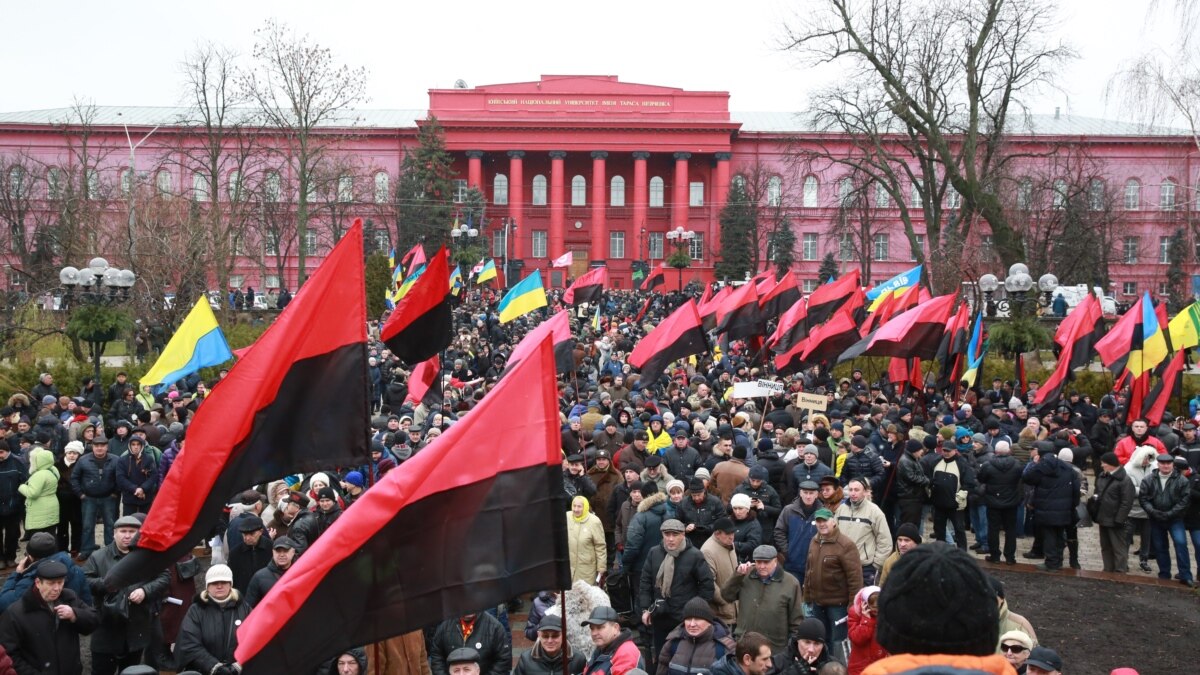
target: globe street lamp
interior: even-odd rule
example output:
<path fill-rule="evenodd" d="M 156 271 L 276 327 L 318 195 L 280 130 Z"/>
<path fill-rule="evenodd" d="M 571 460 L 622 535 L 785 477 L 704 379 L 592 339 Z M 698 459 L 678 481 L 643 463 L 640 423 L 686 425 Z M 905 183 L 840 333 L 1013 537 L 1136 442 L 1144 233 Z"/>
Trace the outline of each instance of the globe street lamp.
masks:
<path fill-rule="evenodd" d="M 450 231 L 452 248 L 455 252 L 455 265 L 458 266 L 463 262 L 458 258 L 464 254 L 464 248 L 460 248 L 460 242 L 463 246 L 468 248 L 472 246 L 479 235 L 479 230 L 472 226 L 466 224 L 462 224 L 457 227 L 452 227 Z"/>
<path fill-rule="evenodd" d="M 696 238 L 696 232 L 686 229 L 682 226 L 679 226 L 674 229 L 666 232 L 665 235 L 667 239 L 676 245 L 676 252 L 670 264 L 677 269 L 678 277 L 678 289 L 681 294 L 683 290 L 682 281 L 682 269 L 689 266 L 689 259 L 685 253 L 686 248 Z"/>
<path fill-rule="evenodd" d="M 101 307 L 116 305 L 128 300 L 137 277 L 131 270 L 111 267 L 103 257 L 95 257 L 82 270 L 68 265 L 60 270 L 59 279 L 64 290 L 60 307 L 64 312 L 77 302 L 86 306 Z M 87 342 L 93 362 L 95 382 L 99 387 L 101 357 L 107 343 L 117 338 L 117 330 L 111 326 L 105 327 L 93 326 L 89 331 L 79 336 Z"/>
<path fill-rule="evenodd" d="M 1051 303 L 1053 294 L 1059 285 L 1056 276 L 1050 273 L 1044 274 L 1037 280 L 1036 285 L 1041 294 L 1030 297 L 1029 293 L 1033 288 L 1035 283 L 1025 264 L 1015 263 L 1009 268 L 1007 277 L 1003 280 L 1006 296 L 999 300 L 993 300 L 994 293 L 999 289 L 1001 282 L 994 274 L 983 274 L 978 281 L 978 288 L 984 294 L 983 316 L 996 316 L 998 312 L 1006 313 L 1021 314 L 1029 303 L 1034 302 L 1039 306 L 1046 307 Z"/>

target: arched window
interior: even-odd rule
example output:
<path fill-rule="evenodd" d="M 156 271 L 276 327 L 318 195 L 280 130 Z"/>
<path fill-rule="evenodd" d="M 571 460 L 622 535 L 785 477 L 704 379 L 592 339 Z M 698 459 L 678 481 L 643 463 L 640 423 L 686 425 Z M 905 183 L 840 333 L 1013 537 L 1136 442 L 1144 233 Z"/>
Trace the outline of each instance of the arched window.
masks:
<path fill-rule="evenodd" d="M 842 177 L 838 183 L 838 206 L 844 208 L 850 205 L 851 198 L 853 191 L 853 182 L 851 178 L 847 177 Z"/>
<path fill-rule="evenodd" d="M 496 205 L 508 205 L 508 193 L 509 185 L 507 177 L 503 174 L 498 173 L 494 176 L 493 180 L 492 203 Z"/>
<path fill-rule="evenodd" d="M 13 166 L 9 172 L 9 184 L 8 189 L 10 197 L 16 198 L 20 198 L 26 193 L 25 182 L 25 170 L 19 166 Z"/>
<path fill-rule="evenodd" d="M 890 208 L 890 196 L 884 184 L 880 182 L 876 182 L 874 186 L 874 202 L 876 208 Z"/>
<path fill-rule="evenodd" d="M 159 171 L 156 176 L 156 186 L 158 191 L 161 196 L 171 196 L 173 189 L 172 180 L 170 172 L 164 169 Z"/>
<path fill-rule="evenodd" d="M 586 205 L 587 198 L 586 194 L 587 190 L 587 183 L 585 177 L 581 175 L 575 175 L 571 181 L 571 206 L 581 206 Z"/>
<path fill-rule="evenodd" d="M 1095 178 L 1090 181 L 1089 185 L 1088 198 L 1089 208 L 1094 211 L 1098 211 L 1103 210 L 1104 206 L 1106 189 L 1104 181 L 1099 178 Z"/>
<path fill-rule="evenodd" d="M 375 173 L 374 180 L 374 196 L 375 202 L 380 204 L 388 202 L 390 197 L 390 191 L 389 187 L 390 179 L 388 174 L 383 171 Z"/>
<path fill-rule="evenodd" d="M 961 207 L 961 196 L 952 186 L 947 186 L 946 193 L 946 208 L 957 209 Z"/>
<path fill-rule="evenodd" d="M 1054 209 L 1062 210 L 1065 207 L 1067 199 L 1067 185 L 1065 180 L 1061 179 L 1055 179 L 1053 186 L 1052 204 Z"/>
<path fill-rule="evenodd" d="M 56 167 L 52 167 L 47 170 L 47 194 L 50 199 L 59 199 L 62 195 L 62 173 L 60 169 Z"/>
<path fill-rule="evenodd" d="M 1140 210 L 1140 183 L 1135 179 L 1128 179 L 1125 185 L 1123 204 L 1125 210 L 1130 211 Z"/>
<path fill-rule="evenodd" d="M 1163 181 L 1160 187 L 1160 209 L 1163 211 L 1174 211 L 1176 208 L 1176 184 L 1172 179 L 1168 178 Z"/>
<path fill-rule="evenodd" d="M 349 203 L 353 201 L 354 197 L 353 176 L 348 174 L 344 174 L 338 177 L 337 186 L 337 200 L 342 203 Z"/>
<path fill-rule="evenodd" d="M 200 173 L 195 173 L 193 176 L 193 197 L 196 201 L 205 202 L 210 201 L 209 187 L 209 183 L 206 176 Z"/>
<path fill-rule="evenodd" d="M 537 206 L 545 206 L 547 203 L 547 180 L 545 176 L 540 174 L 534 176 L 532 180 L 532 205 Z"/>
<path fill-rule="evenodd" d="M 649 180 L 649 207 L 664 207 L 664 182 L 661 177 L 655 176 Z"/>
<path fill-rule="evenodd" d="M 767 206 L 775 207 L 780 206 L 781 202 L 782 179 L 778 176 L 773 176 L 769 178 L 767 186 Z"/>
<path fill-rule="evenodd" d="M 625 206 L 625 182 L 622 176 L 612 176 L 610 183 L 610 205 L 616 207 L 621 207 Z"/>
<path fill-rule="evenodd" d="M 910 203 L 910 207 L 915 208 L 923 208 L 924 204 L 923 195 L 923 184 L 920 180 L 914 179 L 911 185 Z"/>
<path fill-rule="evenodd" d="M 281 196 L 281 178 L 279 173 L 275 171 L 271 171 L 266 176 L 264 186 L 264 197 L 266 201 L 274 203 L 279 201 Z"/>
<path fill-rule="evenodd" d="M 805 178 L 803 185 L 803 206 L 807 208 L 814 208 L 818 206 L 818 193 L 819 185 L 816 177 L 810 175 Z"/>

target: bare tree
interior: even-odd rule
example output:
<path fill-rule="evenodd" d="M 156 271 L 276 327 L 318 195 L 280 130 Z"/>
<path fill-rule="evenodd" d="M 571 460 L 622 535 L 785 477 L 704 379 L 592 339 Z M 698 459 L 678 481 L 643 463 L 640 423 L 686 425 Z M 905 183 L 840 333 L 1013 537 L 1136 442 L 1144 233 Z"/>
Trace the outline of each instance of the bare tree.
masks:
<path fill-rule="evenodd" d="M 861 159 L 861 166 L 886 185 L 899 205 L 906 184 L 916 183 L 925 196 L 925 215 L 939 203 L 937 190 L 943 179 L 961 195 L 961 208 L 954 214 L 952 240 L 965 241 L 977 216 L 989 224 L 999 257 L 1007 264 L 1023 258 L 1020 235 L 1009 223 L 993 180 L 1008 158 L 1003 141 L 1010 124 L 1009 114 L 1025 94 L 1048 82 L 1063 60 L 1074 55 L 1068 47 L 1048 44 L 1054 6 L 1038 0 L 821 0 L 814 11 L 787 25 L 781 47 L 799 56 L 805 64 L 835 63 L 846 68 L 842 85 L 817 95 L 814 106 L 819 126 L 871 135 L 871 140 L 860 143 L 872 150 Z M 948 239 L 939 230 L 939 219 L 927 219 L 930 244 Z M 911 242 L 914 236 L 909 215 L 903 207 L 901 215 Z"/>
<path fill-rule="evenodd" d="M 789 213 L 794 206 L 794 176 L 789 165 L 781 171 L 779 167 L 766 164 L 756 159 L 740 165 L 734 170 L 735 180 L 740 181 L 747 199 L 747 206 L 754 216 L 749 223 L 750 259 L 753 272 L 757 273 L 766 268 L 774 257 L 771 250 L 773 244 L 778 238 L 779 228 L 790 227 Z"/>
<path fill-rule="evenodd" d="M 309 37 L 297 35 L 287 25 L 269 19 L 256 33 L 257 39 L 253 52 L 254 66 L 240 76 L 241 90 L 259 107 L 265 124 L 277 128 L 287 146 L 290 171 L 296 182 L 296 235 L 303 241 L 308 230 L 309 198 L 317 167 L 336 136 L 330 129 L 351 127 L 355 122 L 345 114 L 354 106 L 365 101 L 366 70 L 337 64 L 331 51 L 312 42 Z M 305 278 L 307 248 L 300 245 L 298 257 L 298 282 L 302 284 Z"/>
<path fill-rule="evenodd" d="M 357 155 L 347 152 L 329 153 L 314 167 L 311 196 L 311 213 L 319 218 L 319 223 L 312 228 L 319 232 L 318 240 L 322 245 L 332 246 L 340 241 L 350 223 L 352 216 L 373 199 L 374 195 L 373 173 L 369 171 Z"/>
<path fill-rule="evenodd" d="M 837 185 L 837 207 L 830 226 L 831 246 L 836 247 L 836 256 L 843 261 L 858 260 L 861 277 L 865 285 L 871 282 L 876 236 L 884 233 L 889 229 L 886 220 L 880 217 L 880 199 L 891 199 L 882 184 L 875 181 L 863 171 L 853 171 L 840 179 Z"/>

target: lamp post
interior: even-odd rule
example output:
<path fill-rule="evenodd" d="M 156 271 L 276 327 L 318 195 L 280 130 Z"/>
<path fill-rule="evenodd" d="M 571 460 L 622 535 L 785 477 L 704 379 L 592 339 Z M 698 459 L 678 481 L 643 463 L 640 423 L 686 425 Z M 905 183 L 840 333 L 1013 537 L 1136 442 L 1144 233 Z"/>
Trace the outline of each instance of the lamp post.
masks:
<path fill-rule="evenodd" d="M 504 220 L 504 239 L 503 243 L 504 275 L 504 287 L 506 290 L 509 286 L 509 278 L 510 274 L 509 263 L 509 244 L 510 234 L 517 231 L 518 225 L 513 218 L 509 217 Z"/>
<path fill-rule="evenodd" d="M 1031 297 L 1027 294 L 1034 288 L 1034 281 L 1028 271 L 1027 265 L 1016 263 L 1009 268 L 1007 277 L 1002 281 L 1006 292 L 1005 298 L 994 301 L 992 296 L 998 289 L 1001 283 L 995 275 L 990 273 L 982 275 L 978 281 L 978 286 L 984 296 L 983 315 L 995 317 L 998 312 L 1010 312 L 1016 315 L 1021 315 L 1029 303 L 1033 302 L 1042 307 L 1050 306 L 1053 294 L 1059 285 L 1056 276 L 1050 273 L 1044 274 L 1037 280 L 1036 284 L 1040 294 Z"/>
<path fill-rule="evenodd" d="M 94 307 L 112 306 L 127 301 L 130 297 L 131 289 L 136 281 L 136 275 L 130 270 L 111 267 L 103 257 L 96 257 L 91 260 L 86 268 L 78 269 L 70 265 L 60 269 L 59 278 L 64 290 L 61 309 L 68 310 L 75 301 Z M 112 327 L 93 327 L 90 332 L 80 336 L 87 342 L 93 362 L 95 382 L 99 387 L 101 357 L 107 343 L 115 339 L 117 331 Z"/>
<path fill-rule="evenodd" d="M 452 247 L 455 251 L 455 265 L 458 266 L 463 262 L 458 258 L 464 253 L 460 245 L 468 247 L 472 246 L 479 235 L 479 230 L 464 223 L 456 227 L 452 227 L 450 231 L 452 242 Z"/>
<path fill-rule="evenodd" d="M 665 233 L 666 238 L 676 245 L 676 252 L 672 266 L 676 267 L 678 275 L 678 289 L 681 294 L 683 290 L 682 283 L 682 269 L 688 266 L 688 260 L 685 256 L 685 249 L 695 237 L 696 233 L 681 226 L 678 226 L 674 229 Z"/>
<path fill-rule="evenodd" d="M 132 140 L 127 125 L 122 122 L 130 152 L 129 157 L 129 167 L 130 183 L 128 197 L 129 201 L 128 232 L 128 253 L 132 259 L 135 247 L 135 196 L 137 180 L 135 150 L 156 132 L 160 125 L 156 125 L 153 129 L 144 135 L 136 144 Z M 122 116 L 122 112 L 118 112 L 118 116 Z"/>

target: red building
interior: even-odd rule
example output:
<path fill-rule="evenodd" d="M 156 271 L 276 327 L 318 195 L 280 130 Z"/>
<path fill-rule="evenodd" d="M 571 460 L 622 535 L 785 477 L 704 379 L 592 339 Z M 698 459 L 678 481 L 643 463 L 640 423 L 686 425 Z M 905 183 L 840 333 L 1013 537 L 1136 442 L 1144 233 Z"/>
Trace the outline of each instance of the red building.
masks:
<path fill-rule="evenodd" d="M 634 260 L 657 264 L 677 246 L 687 246 L 694 263 L 680 275 L 668 274 L 668 288 L 694 280 L 709 280 L 721 252 L 718 219 L 733 179 L 752 174 L 762 179 L 762 203 L 785 213 L 796 236 L 795 271 L 808 290 L 815 286 L 820 259 L 832 251 L 843 266 L 858 265 L 855 258 L 870 255 L 872 281 L 880 281 L 911 267 L 914 258 L 894 204 L 885 196 L 872 202 L 876 226 L 856 249 L 834 230 L 845 172 L 833 165 L 805 171 L 787 160 L 796 143 L 851 150 L 843 137 L 812 132 L 791 113 L 730 113 L 728 93 L 624 83 L 611 76 L 544 76 L 538 81 L 430 91 L 427 111 L 363 110 L 323 129 L 342 138 L 337 147 L 349 167 L 330 190 L 337 192 L 327 212 L 316 213 L 306 246 L 316 263 L 338 235 L 325 221 L 361 216 L 374 222 L 373 245 L 385 252 L 390 246 L 389 186 L 396 180 L 406 148 L 415 144 L 417 127 L 430 114 L 441 122 L 460 177 L 455 197 L 476 186 L 488 197 L 487 221 L 481 231 L 498 263 L 509 257 L 523 272 L 540 266 L 555 287 L 601 261 L 609 265 L 614 287 L 629 288 Z M 1125 300 L 1144 290 L 1161 293 L 1167 268 L 1166 241 L 1181 226 L 1191 243 L 1195 144 L 1187 133 L 1056 115 L 1028 119 L 1009 141 L 1046 155 L 1023 164 L 1031 173 L 1051 171 L 1048 157 L 1080 150 L 1097 169 L 1092 188 L 1116 195 L 1120 219 L 1111 234 L 1110 293 Z M 139 175 L 163 193 L 208 202 L 211 191 L 189 165 L 187 149 L 203 144 L 195 126 L 178 123 L 186 111 L 161 108 L 97 107 L 86 140 L 100 151 L 87 184 L 110 187 L 112 220 L 120 224 L 129 212 L 118 191 Z M 29 157 L 45 170 L 44 190 L 49 198 L 56 169 L 71 163 L 81 141 L 79 124 L 67 124 L 69 110 L 0 113 L 0 160 Z M 251 232 L 239 245 L 229 285 L 295 286 L 296 250 Z M 975 232 L 968 247 L 983 254 L 980 264 L 964 267 L 964 275 L 1003 270 L 990 256 L 987 232 Z M 288 171 L 271 169 L 268 162 L 259 163 L 276 200 L 287 201 Z M 549 261 L 569 251 L 575 260 L 570 270 L 549 269 Z M 222 175 L 226 201 L 246 175 Z M 1189 278 L 1196 270 L 1195 247 L 1189 244 L 1185 268 Z M 152 133 L 131 159 L 129 143 Z M 258 142 L 267 148 L 277 140 L 265 129 Z M 20 284 L 21 274 L 10 267 L 8 284 Z M 1092 279 L 1061 278 L 1062 283 L 1092 283 Z M 516 226 L 505 243 L 506 223 Z"/>

